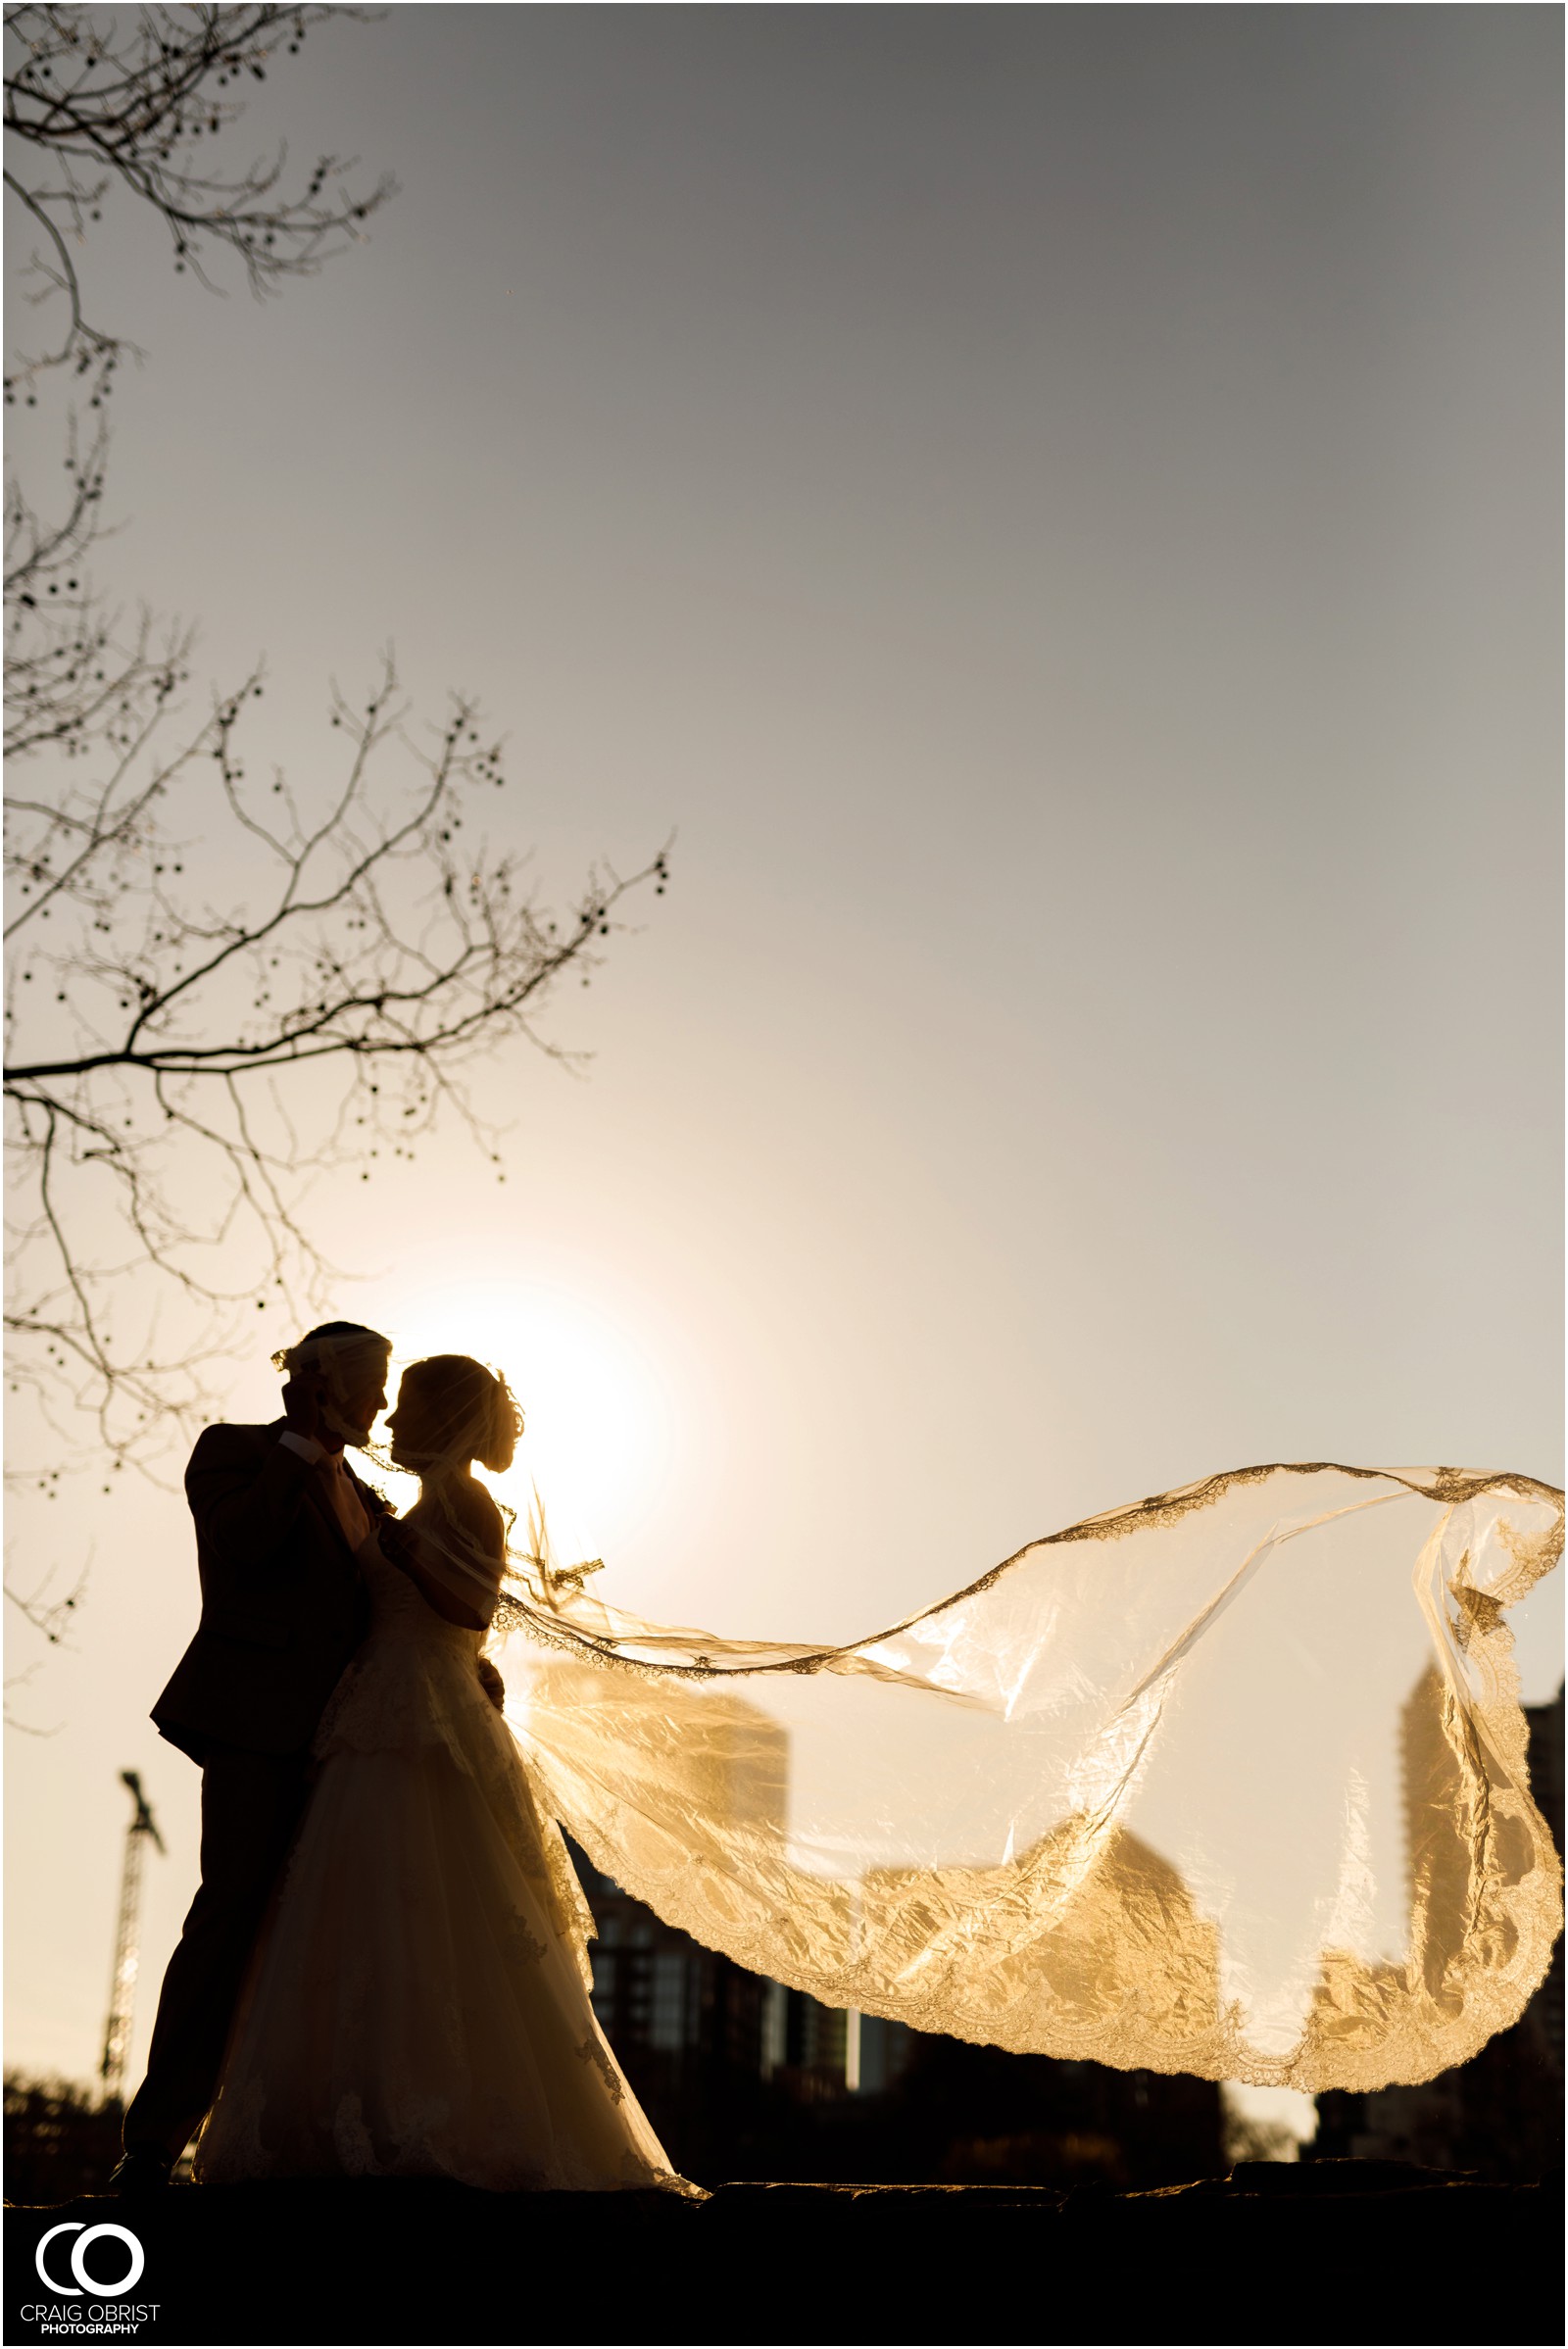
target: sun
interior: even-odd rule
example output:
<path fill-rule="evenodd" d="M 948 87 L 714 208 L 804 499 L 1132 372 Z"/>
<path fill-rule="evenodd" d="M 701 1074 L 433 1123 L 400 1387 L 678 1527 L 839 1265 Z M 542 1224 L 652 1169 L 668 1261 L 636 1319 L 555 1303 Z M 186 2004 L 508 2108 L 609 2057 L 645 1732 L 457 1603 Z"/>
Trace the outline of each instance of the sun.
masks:
<path fill-rule="evenodd" d="M 504 1373 L 524 1414 L 524 1432 L 513 1469 L 486 1482 L 525 1522 L 536 1490 L 545 1507 L 554 1553 L 561 1562 L 623 1552 L 657 1511 L 670 1482 L 675 1448 L 675 1414 L 669 1377 L 632 1328 L 590 1296 L 564 1283 L 484 1278 L 451 1281 L 404 1295 L 394 1327 L 393 1382 L 411 1361 L 434 1352 L 467 1352 Z"/>

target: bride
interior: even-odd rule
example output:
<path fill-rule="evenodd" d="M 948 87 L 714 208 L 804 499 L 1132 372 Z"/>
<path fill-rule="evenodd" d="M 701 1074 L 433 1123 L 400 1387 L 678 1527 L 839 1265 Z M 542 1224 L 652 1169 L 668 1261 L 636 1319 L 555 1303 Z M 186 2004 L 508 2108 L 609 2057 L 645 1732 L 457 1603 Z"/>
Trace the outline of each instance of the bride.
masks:
<path fill-rule="evenodd" d="M 194 2168 L 199 2182 L 334 2176 L 442 2176 L 491 2189 L 660 2187 L 697 2193 L 673 2173 L 595 2020 L 585 1943 L 593 1926 L 557 1824 L 538 1807 L 517 1744 L 475 1675 L 475 1656 L 495 1606 L 507 1555 L 503 1516 L 470 1469 L 509 1466 L 521 1421 L 505 1381 L 466 1356 L 447 1355 L 411 1366 L 388 1423 L 394 1463 L 419 1473 L 421 1497 L 404 1521 L 386 1520 L 358 1552 L 371 1604 L 371 1629 L 328 1703 L 313 1745 L 317 1776 L 299 1834 L 253 1959 Z"/>

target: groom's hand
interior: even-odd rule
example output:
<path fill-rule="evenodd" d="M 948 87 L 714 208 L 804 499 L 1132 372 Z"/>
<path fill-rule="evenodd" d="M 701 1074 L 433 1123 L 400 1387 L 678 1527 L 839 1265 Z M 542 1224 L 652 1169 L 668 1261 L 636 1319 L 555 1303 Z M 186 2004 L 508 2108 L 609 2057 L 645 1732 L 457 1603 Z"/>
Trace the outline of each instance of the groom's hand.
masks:
<path fill-rule="evenodd" d="M 477 1675 L 481 1686 L 490 1701 L 498 1711 L 504 1710 L 505 1696 L 505 1684 L 497 1667 L 489 1659 L 481 1657 L 477 1661 Z"/>

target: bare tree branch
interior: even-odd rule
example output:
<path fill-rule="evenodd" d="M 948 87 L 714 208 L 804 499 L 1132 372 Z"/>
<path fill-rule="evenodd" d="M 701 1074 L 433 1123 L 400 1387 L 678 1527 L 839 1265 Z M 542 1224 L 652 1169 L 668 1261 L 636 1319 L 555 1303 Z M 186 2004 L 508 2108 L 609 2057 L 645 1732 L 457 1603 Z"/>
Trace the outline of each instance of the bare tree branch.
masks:
<path fill-rule="evenodd" d="M 90 1559 L 68 1591 L 58 1597 L 48 1595 L 57 1570 L 51 1569 L 31 1591 L 23 1592 L 11 1581 L 8 1573 L 4 1586 L 5 1598 L 32 1631 L 51 1645 L 61 1645 L 66 1639 L 86 1588 Z M 13 1709 L 13 1692 L 27 1687 L 36 1675 L 37 1661 L 7 1677 L 4 1683 L 4 1724 L 35 1737 L 52 1737 L 60 1726 L 45 1728 L 21 1718 Z"/>
<path fill-rule="evenodd" d="M 65 293 L 71 323 L 58 351 L 20 360 L 6 380 L 12 395 L 53 366 L 101 364 L 120 348 L 119 339 L 85 320 L 73 242 L 79 247 L 117 181 L 160 216 L 170 236 L 175 270 L 189 269 L 210 285 L 204 260 L 213 245 L 239 255 L 252 292 L 265 296 L 364 237 L 364 223 L 394 190 L 389 177 L 359 197 L 339 184 L 355 165 L 327 155 L 318 158 L 301 193 L 282 193 L 286 150 L 235 173 L 199 160 L 243 111 L 240 100 L 220 93 L 265 79 L 277 56 L 297 54 L 314 25 L 361 11 L 320 7 L 196 7 L 140 9 L 127 32 L 106 12 L 75 7 L 21 6 L 6 10 L 5 128 L 16 146 L 32 157 L 32 173 L 7 171 L 6 182 L 49 239 L 48 253 L 30 265 L 44 294 Z"/>
<path fill-rule="evenodd" d="M 252 293 L 266 295 L 358 242 L 392 182 L 357 196 L 332 156 L 287 186 L 287 156 L 230 170 L 218 150 L 246 91 L 324 20 L 360 12 L 313 7 L 141 8 L 120 19 L 98 9 L 21 6 L 6 11 L 7 187 L 36 238 L 29 300 L 57 312 L 59 330 L 8 368 L 5 399 L 27 410 L 53 391 L 66 490 L 54 508 L 7 476 L 5 568 L 8 791 L 5 852 L 8 1390 L 47 1460 L 7 1473 L 51 1493 L 71 1464 L 157 1473 L 172 1430 L 213 1415 L 218 1367 L 251 1343 L 259 1308 L 300 1318 L 319 1310 L 334 1273 L 313 1240 L 309 1200 L 317 1183 L 413 1158 L 440 1116 L 455 1114 L 502 1180 L 500 1134 L 466 1090 L 479 1059 L 517 1040 L 566 1060 L 535 1024 L 552 991 L 573 971 L 584 985 L 634 891 L 666 885 L 664 850 L 625 876 L 604 865 L 559 914 L 542 905 L 522 858 L 486 841 L 482 810 L 506 785 L 501 748 L 466 695 L 428 726 L 400 702 L 390 657 L 369 699 L 353 707 L 334 687 L 326 721 L 334 757 L 313 766 L 310 787 L 246 773 L 265 685 L 260 667 L 201 711 L 191 707 L 191 632 L 143 614 L 129 627 L 93 587 L 88 561 L 103 530 L 108 403 L 132 345 L 90 315 L 80 256 L 112 191 L 126 191 L 164 222 L 174 268 L 208 283 L 217 258 L 237 255 Z"/>
<path fill-rule="evenodd" d="M 665 851 L 629 877 L 605 866 L 559 918 L 541 909 L 516 856 L 492 852 L 477 829 L 477 804 L 506 786 L 500 742 L 486 739 L 473 702 L 455 698 L 443 724 L 420 743 L 388 661 L 373 696 L 358 710 L 337 695 L 328 721 L 343 747 L 342 781 L 323 784 L 318 807 L 248 781 L 241 754 L 242 725 L 263 686 L 255 673 L 195 733 L 144 765 L 116 759 L 103 781 L 14 801 L 6 849 L 10 1005 L 4 1077 L 11 1161 L 13 1391 L 42 1375 L 91 1415 L 95 1451 L 137 1461 L 163 1442 L 162 1417 L 205 1407 L 204 1367 L 243 1343 L 244 1316 L 264 1300 L 318 1305 L 329 1277 L 299 1211 L 304 1192 L 323 1170 L 410 1159 L 443 1108 L 457 1108 L 504 1180 L 497 1129 L 473 1110 L 464 1080 L 477 1058 L 515 1039 L 564 1058 L 533 1024 L 547 994 L 569 971 L 590 974 L 630 892 L 666 883 Z M 335 1091 L 329 1113 L 318 1102 L 312 1140 L 281 1116 L 276 1080 L 330 1062 Z M 201 1341 L 163 1357 L 149 1346 L 148 1319 L 160 1287 L 175 1326 L 200 1324 Z M 202 814 L 201 876 L 229 867 L 244 883 L 220 901 L 186 861 L 178 819 Z M 142 1270 L 140 1314 L 126 1323 L 123 1283 L 130 1267 Z M 231 856 L 216 827 L 231 826 Z"/>

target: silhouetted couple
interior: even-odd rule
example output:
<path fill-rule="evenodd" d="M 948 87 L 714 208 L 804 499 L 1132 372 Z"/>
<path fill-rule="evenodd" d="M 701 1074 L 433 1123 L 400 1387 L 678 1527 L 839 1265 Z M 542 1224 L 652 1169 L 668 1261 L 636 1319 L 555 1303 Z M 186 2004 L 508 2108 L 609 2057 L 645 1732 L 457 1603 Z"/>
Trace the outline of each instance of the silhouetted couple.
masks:
<path fill-rule="evenodd" d="M 1505 1612 L 1561 1554 L 1562 1494 L 1518 1473 L 1272 1462 L 1202 1479 L 1048 1536 L 897 1627 L 844 1646 L 735 1639 L 651 1623 L 589 1595 L 540 1557 L 508 1562 L 503 1516 L 470 1469 L 509 1463 L 520 1422 L 504 1379 L 463 1355 L 414 1364 L 389 1422 L 393 1461 L 419 1474 L 420 1499 L 401 1521 L 345 1465 L 384 1405 L 388 1341 L 336 1323 L 283 1354 L 285 1418 L 269 1427 L 208 1429 L 188 1469 L 204 1601 L 200 1628 L 154 1717 L 204 1768 L 202 1884 L 164 1984 L 146 2082 L 126 2116 L 122 2191 L 160 2181 L 199 2123 L 198 2178 L 434 2174 L 491 2187 L 661 2185 L 682 2191 L 593 2018 L 585 1947 L 590 1922 L 555 1818 L 630 1892 L 704 1942 L 822 1999 L 1010 2048 L 1317 2090 L 1433 2078 L 1515 2020 L 1545 1971 L 1560 1920 L 1560 1874 L 1549 1829 L 1531 1799 Z M 504 1579 L 531 1686 L 514 1737 L 481 1650 Z M 1399 1877 L 1387 1856 L 1401 1848 L 1445 1857 Z"/>
<path fill-rule="evenodd" d="M 195 1445 L 185 1484 L 196 1527 L 202 1608 L 198 1632 L 152 1713 L 162 1733 L 202 1767 L 201 1883 L 165 1977 L 144 2083 L 127 2110 L 118 2191 L 159 2188 L 197 2129 L 197 2180 L 344 2176 L 441 2176 L 495 2189 L 679 2185 L 593 2017 L 586 1948 L 591 1922 L 557 1825 L 540 1810 L 505 1716 L 500 1676 L 480 1653 L 507 1563 L 503 1515 L 470 1467 L 508 1467 L 522 1422 L 504 1379 L 465 1355 L 434 1356 L 407 1370 L 388 1425 L 393 1462 L 419 1474 L 420 1498 L 402 1520 L 347 1465 L 345 1446 L 364 1446 L 385 1402 L 390 1342 L 354 1324 L 327 1323 L 282 1354 L 284 1418 L 263 1427 L 209 1427 Z"/>

